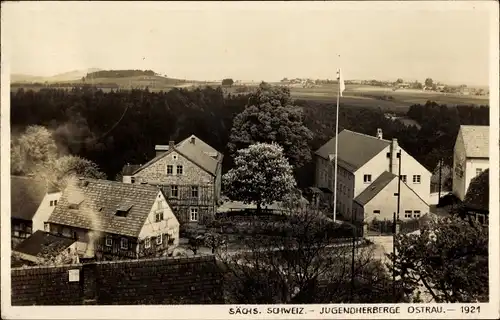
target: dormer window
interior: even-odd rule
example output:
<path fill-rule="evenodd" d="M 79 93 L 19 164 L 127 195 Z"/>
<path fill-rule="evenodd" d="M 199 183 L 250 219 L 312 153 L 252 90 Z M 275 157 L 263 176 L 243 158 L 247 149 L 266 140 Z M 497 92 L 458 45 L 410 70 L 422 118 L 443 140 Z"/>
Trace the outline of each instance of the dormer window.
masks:
<path fill-rule="evenodd" d="M 79 193 L 70 193 L 68 197 L 69 209 L 79 209 L 80 206 L 84 199 L 84 198 L 83 194 Z"/>
<path fill-rule="evenodd" d="M 128 213 L 132 207 L 132 205 L 130 204 L 122 204 L 117 207 L 116 214 L 117 216 L 126 217 Z"/>

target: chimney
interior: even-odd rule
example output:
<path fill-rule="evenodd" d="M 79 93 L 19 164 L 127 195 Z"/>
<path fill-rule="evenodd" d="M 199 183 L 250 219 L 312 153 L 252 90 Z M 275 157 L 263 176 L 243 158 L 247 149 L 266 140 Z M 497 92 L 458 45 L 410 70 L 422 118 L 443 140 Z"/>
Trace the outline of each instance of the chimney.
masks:
<path fill-rule="evenodd" d="M 191 137 L 191 144 L 195 144 L 195 137 Z"/>
<path fill-rule="evenodd" d="M 170 142 L 169 140 L 169 150 L 173 149 L 174 148 L 174 144 L 175 142 L 171 140 Z"/>
<path fill-rule="evenodd" d="M 169 150 L 169 146 L 163 145 L 157 145 L 155 146 L 156 156 L 158 156 L 168 151 Z"/>
<path fill-rule="evenodd" d="M 377 132 L 376 137 L 379 139 L 383 139 L 383 133 L 381 128 L 377 128 Z"/>
<path fill-rule="evenodd" d="M 397 138 L 393 138 L 391 143 L 390 150 L 390 172 L 396 175 L 400 174 L 399 173 L 399 166 L 397 154 L 399 150 Z"/>

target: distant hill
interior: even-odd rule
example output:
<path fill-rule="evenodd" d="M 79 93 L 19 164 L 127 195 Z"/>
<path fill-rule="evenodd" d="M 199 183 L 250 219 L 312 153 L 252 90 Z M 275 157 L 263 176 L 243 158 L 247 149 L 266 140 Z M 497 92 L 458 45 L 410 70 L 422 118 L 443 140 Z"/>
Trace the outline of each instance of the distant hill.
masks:
<path fill-rule="evenodd" d="M 46 77 L 20 74 L 11 74 L 11 83 L 23 83 L 30 82 L 28 83 L 34 82 L 43 83 L 47 82 L 51 83 L 60 82 L 64 82 L 81 81 L 81 78 L 86 76 L 87 74 L 99 71 L 101 69 L 93 68 L 89 68 L 91 69 L 75 70 L 51 76 Z"/>
<path fill-rule="evenodd" d="M 149 88 L 155 90 L 168 90 L 172 88 L 181 86 L 194 87 L 201 85 L 203 82 L 169 78 L 165 75 L 161 75 L 151 70 L 105 70 L 93 68 L 94 69 L 78 70 L 72 71 L 48 77 L 15 74 L 11 75 L 11 88 L 16 91 L 19 87 L 32 89 L 48 87 L 56 87 L 65 88 L 84 85 L 90 85 L 105 88 L 128 89 L 135 88 L 140 89 Z"/>
<path fill-rule="evenodd" d="M 128 69 L 130 70 L 101 70 L 93 72 L 89 72 L 86 76 L 86 79 L 97 78 L 123 78 L 141 76 L 147 76 L 152 77 L 160 75 L 151 70 L 134 70 Z"/>

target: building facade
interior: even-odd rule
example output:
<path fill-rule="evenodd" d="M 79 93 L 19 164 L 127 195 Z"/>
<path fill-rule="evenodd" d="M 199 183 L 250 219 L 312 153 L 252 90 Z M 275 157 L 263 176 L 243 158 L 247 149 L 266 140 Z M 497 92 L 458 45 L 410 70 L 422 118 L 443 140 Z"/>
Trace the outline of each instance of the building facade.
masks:
<path fill-rule="evenodd" d="M 32 234 L 39 230 L 44 230 L 44 223 L 46 222 L 56 206 L 61 195 L 60 191 L 48 185 L 43 181 L 31 177 L 17 176 L 11 176 L 11 240 L 13 247 L 17 245 Z"/>
<path fill-rule="evenodd" d="M 468 188 L 472 179 L 479 175 L 485 170 L 489 168 L 489 126 L 466 126 L 462 125 L 459 130 L 454 147 L 453 168 L 453 194 L 461 200 L 464 201 Z"/>
<path fill-rule="evenodd" d="M 170 254 L 179 242 L 179 223 L 161 190 L 157 187 L 149 185 L 129 184 L 114 181 L 87 179 L 79 179 L 71 182 L 63 192 L 59 203 L 45 227 L 47 231 L 55 235 L 75 239 L 77 243 L 78 252 L 81 257 L 92 257 L 107 260 L 151 257 Z"/>
<path fill-rule="evenodd" d="M 373 183 L 354 199 L 353 204 L 353 211 L 356 221 L 370 222 L 374 220 L 392 220 L 395 212 L 398 220 L 402 220 L 419 219 L 429 212 L 429 205 L 405 182 L 401 181 L 399 186 L 400 190 L 400 203 L 398 209 L 398 201 L 397 197 L 398 189 L 398 180 L 397 175 L 390 173 L 386 171 L 379 176 Z"/>
<path fill-rule="evenodd" d="M 191 136 L 175 145 L 172 140 L 168 146 L 156 145 L 156 157 L 127 176 L 123 177 L 125 183 L 146 184 L 155 185 L 161 187 L 169 203 L 181 224 L 186 225 L 193 225 L 204 224 L 212 220 L 221 196 L 222 163 L 223 155 L 195 136 Z"/>
<path fill-rule="evenodd" d="M 430 196 L 430 183 L 431 173 L 403 149 L 398 144 L 397 139 L 387 140 L 383 139 L 382 131 L 380 128 L 375 136 L 371 136 L 347 130 L 340 132 L 338 138 L 338 155 L 337 212 L 346 219 L 351 219 L 353 212 L 354 201 L 385 172 L 398 175 L 401 160 L 401 179 L 424 203 L 428 204 Z M 335 138 L 333 138 L 316 151 L 316 187 L 321 188 L 328 187 L 332 192 L 328 202 L 333 209 L 333 200 L 335 152 Z M 400 200 L 404 202 L 405 198 Z"/>

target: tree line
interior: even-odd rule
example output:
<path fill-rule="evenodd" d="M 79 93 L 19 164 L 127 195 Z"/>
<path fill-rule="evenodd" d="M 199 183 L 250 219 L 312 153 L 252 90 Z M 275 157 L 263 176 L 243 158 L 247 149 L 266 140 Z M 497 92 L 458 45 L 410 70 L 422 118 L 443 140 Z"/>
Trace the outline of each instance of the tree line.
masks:
<path fill-rule="evenodd" d="M 13 136 L 21 132 L 29 125 L 42 125 L 51 130 L 58 145 L 69 154 L 80 156 L 97 164 L 110 180 L 114 178 L 126 163 L 143 164 L 155 156 L 154 144 L 164 144 L 170 140 L 179 141 L 193 133 L 226 155 L 223 165 L 224 173 L 234 167 L 231 155 L 237 150 L 249 145 L 245 131 L 232 130 L 234 124 L 251 132 L 259 131 L 258 142 L 271 142 L 281 139 L 287 157 L 296 165 L 294 171 L 299 188 L 313 185 L 314 165 L 311 153 L 335 135 L 335 104 L 301 100 L 292 101 L 286 89 L 279 94 L 279 106 L 261 90 L 251 94 L 225 95 L 221 88 L 206 87 L 192 90 L 175 88 L 167 92 L 150 92 L 146 90 L 115 91 L 105 92 L 91 88 L 55 89 L 44 89 L 37 92 L 23 89 L 11 93 L 11 124 Z M 348 129 L 374 136 L 378 128 L 382 128 L 385 139 L 397 138 L 401 146 L 432 172 L 442 158 L 447 166 L 452 164 L 453 148 L 460 124 L 489 125 L 489 108 L 485 106 L 443 106 L 433 102 L 410 106 L 406 116 L 420 123 L 421 129 L 385 118 L 383 109 L 353 107 L 340 102 L 339 130 Z M 272 128 L 284 126 L 277 131 Z M 266 104 L 261 108 L 254 105 Z"/>

